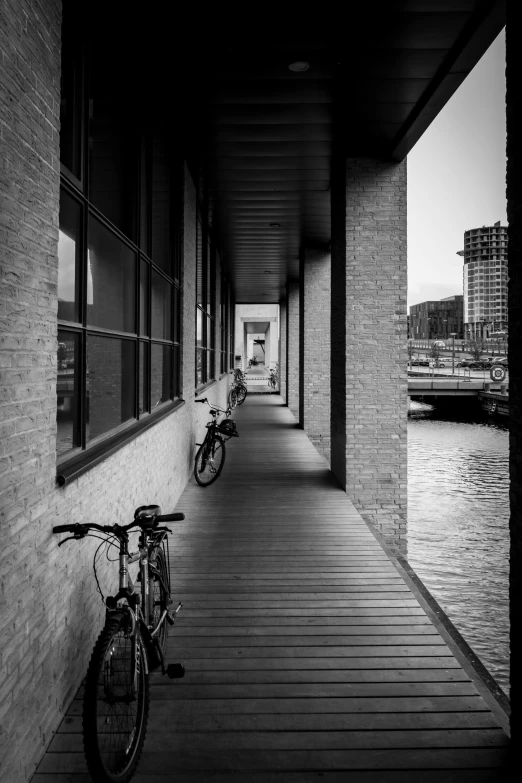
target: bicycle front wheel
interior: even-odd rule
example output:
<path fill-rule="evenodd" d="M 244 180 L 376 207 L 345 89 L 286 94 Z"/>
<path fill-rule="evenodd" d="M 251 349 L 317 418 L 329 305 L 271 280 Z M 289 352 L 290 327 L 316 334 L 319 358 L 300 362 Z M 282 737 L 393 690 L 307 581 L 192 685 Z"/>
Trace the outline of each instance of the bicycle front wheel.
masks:
<path fill-rule="evenodd" d="M 246 398 L 247 394 L 247 388 L 244 384 L 240 384 L 237 388 L 237 404 L 240 405 L 243 403 Z"/>
<path fill-rule="evenodd" d="M 133 776 L 139 760 L 145 738 L 149 708 L 149 683 L 144 646 L 139 635 L 129 636 L 126 619 L 108 619 L 94 647 L 86 678 L 83 707 L 83 731 L 84 749 L 88 768 L 93 780 L 105 783 L 127 783 Z"/>
<path fill-rule="evenodd" d="M 155 550 L 155 559 L 151 560 L 151 564 L 149 584 L 149 598 L 150 604 L 149 609 L 150 627 L 151 633 L 155 630 L 165 610 L 168 610 L 169 602 L 169 582 L 167 569 L 164 552 L 160 547 Z M 168 623 L 164 620 L 156 636 L 164 657 L 166 656 L 168 637 Z"/>
<path fill-rule="evenodd" d="M 210 440 L 206 440 L 199 449 L 196 455 L 195 462 L 194 475 L 197 482 L 200 486 L 207 486 L 213 483 L 219 476 L 222 470 L 225 460 L 226 451 L 224 442 L 220 438 L 216 437 Z"/>

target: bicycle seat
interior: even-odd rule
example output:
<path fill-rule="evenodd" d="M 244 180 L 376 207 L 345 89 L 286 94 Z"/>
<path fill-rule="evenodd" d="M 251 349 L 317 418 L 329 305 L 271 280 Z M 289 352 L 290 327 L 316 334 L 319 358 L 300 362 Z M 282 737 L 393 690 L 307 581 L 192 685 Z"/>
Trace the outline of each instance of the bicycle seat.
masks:
<path fill-rule="evenodd" d="M 142 506 L 136 509 L 134 513 L 134 520 L 141 519 L 152 518 L 154 519 L 161 514 L 161 510 L 160 506 L 156 505 L 150 505 L 146 506 Z"/>

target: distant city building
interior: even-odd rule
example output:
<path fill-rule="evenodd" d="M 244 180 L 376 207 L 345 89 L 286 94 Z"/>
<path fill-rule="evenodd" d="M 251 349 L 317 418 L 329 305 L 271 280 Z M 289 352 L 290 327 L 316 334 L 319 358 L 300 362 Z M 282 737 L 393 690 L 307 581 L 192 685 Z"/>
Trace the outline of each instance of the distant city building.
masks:
<path fill-rule="evenodd" d="M 427 301 L 410 307 L 409 326 L 409 336 L 414 339 L 449 339 L 453 332 L 458 340 L 463 337 L 463 295 L 455 295 L 441 300 Z"/>
<path fill-rule="evenodd" d="M 464 232 L 464 249 L 457 253 L 464 258 L 463 279 L 464 305 L 464 331 L 467 338 L 485 338 L 500 332 L 507 331 L 508 324 L 507 293 L 508 282 L 507 249 L 508 243 L 507 228 L 498 221 L 492 226 L 472 229 Z"/>

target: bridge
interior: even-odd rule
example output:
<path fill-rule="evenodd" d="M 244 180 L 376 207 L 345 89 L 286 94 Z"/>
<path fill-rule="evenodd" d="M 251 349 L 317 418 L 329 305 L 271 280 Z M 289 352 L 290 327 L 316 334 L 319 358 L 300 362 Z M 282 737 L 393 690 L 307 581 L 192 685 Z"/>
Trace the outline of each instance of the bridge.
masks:
<path fill-rule="evenodd" d="M 482 392 L 490 392 L 498 394 L 503 394 L 507 396 L 508 388 L 507 384 L 502 384 L 494 383 L 481 379 L 462 379 L 451 377 L 423 377 L 419 378 L 408 378 L 408 396 L 477 396 Z"/>

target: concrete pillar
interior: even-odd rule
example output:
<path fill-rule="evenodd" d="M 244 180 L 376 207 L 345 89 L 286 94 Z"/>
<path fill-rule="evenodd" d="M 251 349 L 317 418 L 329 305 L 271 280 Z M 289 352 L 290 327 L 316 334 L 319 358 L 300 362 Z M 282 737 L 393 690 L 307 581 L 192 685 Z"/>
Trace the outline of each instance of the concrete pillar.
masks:
<path fill-rule="evenodd" d="M 522 50 L 520 46 L 517 17 L 518 3 L 514 0 L 506 0 L 506 65 L 507 175 L 508 259 L 509 280 L 508 301 L 509 323 L 509 344 L 508 351 L 509 371 L 510 465 L 510 494 L 511 506 L 510 529 L 511 536 L 510 569 L 511 662 L 510 685 L 511 715 L 511 741 L 513 769 L 520 764 L 516 757 L 522 736 L 522 670 L 520 664 L 522 653 L 522 644 L 519 631 L 522 619 L 522 368 L 520 360 L 522 352 L 522 159 L 520 151 L 522 140 L 522 108 L 519 98 L 520 83 L 518 75 L 522 66 Z"/>
<path fill-rule="evenodd" d="M 272 326 L 276 327 L 275 326 L 275 321 L 274 324 L 269 324 L 269 325 L 264 335 L 265 342 L 264 349 L 265 347 L 264 362 L 265 366 L 268 376 L 268 371 L 272 360 L 271 347 L 271 340 Z"/>
<path fill-rule="evenodd" d="M 300 321 L 301 325 L 300 368 L 300 423 L 308 437 L 320 453 L 330 464 L 330 339 L 331 257 L 329 252 L 305 249 L 301 254 L 300 273 Z"/>
<path fill-rule="evenodd" d="M 286 300 L 280 303 L 280 336 L 279 359 L 279 385 L 280 393 L 284 403 L 287 404 L 287 305 Z"/>
<path fill-rule="evenodd" d="M 290 410 L 298 420 L 299 418 L 299 394 L 300 340 L 299 333 L 300 329 L 299 316 L 299 283 L 295 282 L 291 282 L 288 286 L 288 293 L 287 304 L 288 310 L 287 343 L 288 348 L 287 371 L 287 403 Z"/>
<path fill-rule="evenodd" d="M 332 183 L 332 263 L 331 308 L 332 325 L 331 376 L 332 433 L 331 464 L 333 471 L 363 517 L 374 525 L 388 543 L 406 552 L 407 395 L 406 242 L 406 162 L 393 163 L 370 159 L 350 159 L 343 165 L 334 167 L 334 179 Z"/>

